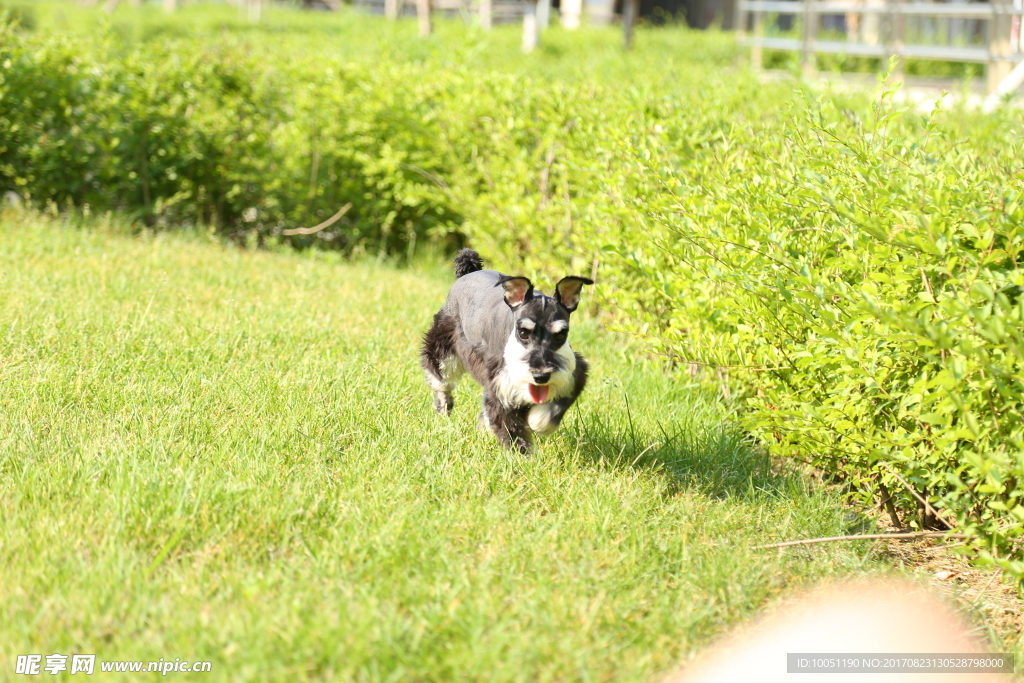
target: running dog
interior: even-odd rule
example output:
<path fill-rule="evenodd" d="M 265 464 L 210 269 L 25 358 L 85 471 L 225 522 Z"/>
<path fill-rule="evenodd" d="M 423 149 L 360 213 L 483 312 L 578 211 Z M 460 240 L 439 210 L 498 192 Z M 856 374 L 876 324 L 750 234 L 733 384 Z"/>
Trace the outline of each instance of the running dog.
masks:
<path fill-rule="evenodd" d="M 567 276 L 557 283 L 553 297 L 536 291 L 529 279 L 483 269 L 483 262 L 475 250 L 463 249 L 455 259 L 455 281 L 444 304 L 424 337 L 421 360 L 438 414 L 450 414 L 454 404 L 452 392 L 465 372 L 484 388 L 482 420 L 505 446 L 527 454 L 534 448 L 534 435 L 548 435 L 558 428 L 563 417 L 585 388 L 589 364 L 568 345 L 570 314 L 578 307 L 582 286 L 594 284 L 589 278 Z"/>

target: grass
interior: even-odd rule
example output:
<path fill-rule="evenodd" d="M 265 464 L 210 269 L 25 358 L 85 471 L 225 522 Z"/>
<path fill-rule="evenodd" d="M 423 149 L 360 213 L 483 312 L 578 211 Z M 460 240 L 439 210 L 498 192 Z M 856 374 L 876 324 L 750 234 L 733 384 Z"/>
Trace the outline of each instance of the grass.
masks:
<path fill-rule="evenodd" d="M 479 388 L 461 386 L 452 418 L 435 416 L 418 364 L 417 342 L 450 285 L 449 267 L 430 260 L 401 270 L 379 262 L 346 263 L 328 254 L 239 250 L 197 234 L 127 236 L 108 220 L 83 231 L 58 219 L 7 212 L 0 220 L 0 539 L 0 672 L 12 672 L 16 654 L 95 653 L 99 660 L 210 660 L 214 668 L 203 680 L 650 680 L 791 588 L 834 574 L 881 570 L 859 545 L 830 546 L 813 554 L 755 551 L 765 541 L 841 533 L 847 529 L 842 509 L 830 495 L 778 474 L 732 430 L 714 401 L 695 387 L 675 383 L 584 314 L 574 327 L 574 346 L 592 360 L 594 381 L 561 430 L 530 459 L 507 453 L 476 426 Z"/>
<path fill-rule="evenodd" d="M 543 32 L 538 50 L 528 55 L 521 51 L 522 29 L 520 23 L 501 25 L 484 32 L 471 20 L 436 20 L 430 38 L 420 39 L 414 17 L 389 23 L 359 8 L 345 7 L 336 12 L 309 12 L 286 6 L 268 6 L 260 23 L 250 22 L 239 10 L 224 3 L 189 2 L 170 16 L 155 2 L 132 8 L 125 1 L 111 14 L 67 1 L 26 2 L 22 0 L 0 0 L 0 11 L 6 7 L 30 18 L 25 23 L 35 32 L 101 38 L 105 49 L 123 51 L 157 42 L 196 38 L 204 40 L 212 51 L 221 43 L 242 44 L 255 51 L 265 50 L 276 63 L 312 55 L 316 58 L 361 63 L 391 62 L 425 64 L 442 69 L 463 68 L 481 72 L 495 71 L 527 75 L 545 80 L 606 82 L 620 87 L 641 88 L 636 73 L 674 83 L 680 79 L 679 70 L 695 66 L 730 66 L 735 64 L 739 49 L 731 32 L 689 30 L 683 22 L 652 30 L 644 30 L 633 51 L 623 51 L 621 27 L 588 27 L 583 31 L 564 30 L 556 22 Z"/>

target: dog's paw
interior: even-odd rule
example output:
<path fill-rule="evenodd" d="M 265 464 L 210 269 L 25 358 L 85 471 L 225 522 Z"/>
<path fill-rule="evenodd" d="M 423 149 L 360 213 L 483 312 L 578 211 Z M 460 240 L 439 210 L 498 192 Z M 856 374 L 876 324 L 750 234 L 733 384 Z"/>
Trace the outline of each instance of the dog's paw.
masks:
<path fill-rule="evenodd" d="M 510 445 L 509 443 L 510 448 L 525 456 L 531 456 L 536 450 L 535 444 L 528 438 L 524 436 L 517 436 L 512 439 Z"/>
<path fill-rule="evenodd" d="M 435 392 L 434 397 L 434 406 L 437 413 L 446 416 L 450 414 L 454 405 L 454 401 L 451 394 L 442 392 Z"/>
<path fill-rule="evenodd" d="M 560 425 L 562 412 L 557 404 L 549 403 L 534 405 L 529 411 L 527 420 L 530 428 L 537 434 L 541 436 L 546 436 L 557 430 Z"/>

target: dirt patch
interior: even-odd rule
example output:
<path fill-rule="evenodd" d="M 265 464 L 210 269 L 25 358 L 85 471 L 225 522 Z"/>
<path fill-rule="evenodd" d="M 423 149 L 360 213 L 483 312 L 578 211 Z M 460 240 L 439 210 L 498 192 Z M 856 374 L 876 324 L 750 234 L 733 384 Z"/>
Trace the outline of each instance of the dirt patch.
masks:
<path fill-rule="evenodd" d="M 1005 651 L 1021 650 L 1024 631 L 1024 601 L 1011 581 L 1004 579 L 1001 571 L 984 570 L 973 566 L 965 557 L 954 552 L 957 543 L 947 543 L 939 539 L 915 539 L 899 541 L 879 541 L 875 549 L 879 557 L 897 569 L 908 570 L 928 579 L 928 584 L 937 592 L 947 598 L 974 627 L 972 633 L 988 637 L 994 647 L 998 647 Z M 883 533 L 900 531 L 880 518 L 877 522 L 878 530 Z"/>

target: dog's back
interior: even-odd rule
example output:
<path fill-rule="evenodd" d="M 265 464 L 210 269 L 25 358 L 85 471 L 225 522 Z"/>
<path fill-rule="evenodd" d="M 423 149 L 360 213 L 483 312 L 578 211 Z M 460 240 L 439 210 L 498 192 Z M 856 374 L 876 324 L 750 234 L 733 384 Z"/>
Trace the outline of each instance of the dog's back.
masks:
<path fill-rule="evenodd" d="M 500 287 L 496 286 L 502 274 L 493 270 L 475 270 L 459 277 L 451 288 L 442 312 L 458 320 L 465 339 L 471 343 L 484 342 L 484 348 L 495 350 L 503 349 L 512 331 L 513 321 L 513 314 L 504 301 L 504 290 Z"/>

